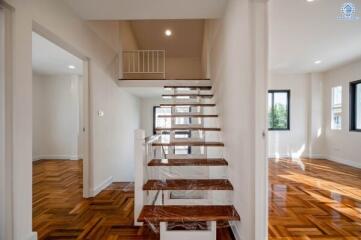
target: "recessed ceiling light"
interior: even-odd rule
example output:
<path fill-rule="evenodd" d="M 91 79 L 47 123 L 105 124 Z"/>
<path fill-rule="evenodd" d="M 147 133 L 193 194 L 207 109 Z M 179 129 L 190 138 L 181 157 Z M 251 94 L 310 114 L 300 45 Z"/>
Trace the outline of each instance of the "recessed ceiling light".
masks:
<path fill-rule="evenodd" d="M 170 29 L 166 29 L 168 30 L 164 30 L 166 31 L 164 32 L 167 37 L 168 35 L 168 37 L 172 35 L 172 31 Z"/>
<path fill-rule="evenodd" d="M 316 0 L 307 0 L 307 2 L 314 2 Z"/>
<path fill-rule="evenodd" d="M 73 65 L 69 65 L 68 68 L 71 69 L 75 69 L 75 66 Z"/>
<path fill-rule="evenodd" d="M 313 63 L 318 64 L 322 63 L 322 61 L 321 60 L 317 60 Z"/>

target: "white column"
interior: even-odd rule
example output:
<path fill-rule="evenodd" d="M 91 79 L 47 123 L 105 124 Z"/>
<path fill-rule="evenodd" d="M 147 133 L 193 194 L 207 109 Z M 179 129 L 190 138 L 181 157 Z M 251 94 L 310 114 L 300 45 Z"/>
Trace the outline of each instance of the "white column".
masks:
<path fill-rule="evenodd" d="M 268 181 L 267 136 L 268 123 L 267 122 L 267 115 L 268 65 L 268 26 L 268 0 L 254 0 L 251 5 L 252 13 L 252 19 L 253 59 L 254 77 L 255 83 L 254 87 L 255 125 L 254 152 L 255 156 L 254 167 L 254 189 L 255 193 L 254 218 L 254 232 L 255 240 L 263 240 L 268 239 Z"/>
<path fill-rule="evenodd" d="M 136 129 L 135 132 L 134 147 L 135 155 L 134 153 L 135 159 L 135 187 L 134 191 L 135 195 L 134 210 L 134 225 L 139 226 L 143 224 L 136 221 L 141 211 L 144 204 L 144 195 L 143 188 L 145 176 L 146 162 L 146 158 L 145 135 L 145 131 L 141 129 Z"/>

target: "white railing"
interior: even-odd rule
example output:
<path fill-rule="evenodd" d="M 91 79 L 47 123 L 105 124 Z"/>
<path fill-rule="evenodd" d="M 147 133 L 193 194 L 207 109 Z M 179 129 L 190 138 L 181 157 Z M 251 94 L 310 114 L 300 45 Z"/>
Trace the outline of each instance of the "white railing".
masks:
<path fill-rule="evenodd" d="M 156 135 L 149 137 L 145 138 L 145 131 L 141 129 L 136 129 L 134 133 L 135 138 L 134 141 L 135 168 L 135 192 L 134 215 L 134 225 L 139 226 L 143 224 L 136 221 L 144 205 L 154 204 L 158 197 L 158 193 L 150 193 L 146 194 L 143 190 L 143 186 L 148 179 L 152 179 L 154 176 L 147 176 L 153 172 L 147 172 L 147 166 L 148 162 L 154 158 L 161 158 L 161 153 L 159 149 L 155 149 L 152 147 L 152 143 L 160 139 L 160 135 Z M 146 200 L 148 199 L 152 200 L 149 202 Z"/>
<path fill-rule="evenodd" d="M 161 75 L 164 80 L 165 78 L 165 72 L 166 66 L 165 59 L 166 55 L 165 54 L 165 50 L 133 50 L 129 51 L 123 51 L 123 74 L 133 74 L 131 75 L 140 74 L 157 74 Z"/>

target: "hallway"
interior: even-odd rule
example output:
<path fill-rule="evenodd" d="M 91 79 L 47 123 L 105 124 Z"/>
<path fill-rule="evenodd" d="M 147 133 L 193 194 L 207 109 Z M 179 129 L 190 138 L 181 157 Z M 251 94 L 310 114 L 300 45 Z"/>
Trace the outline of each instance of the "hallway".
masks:
<path fill-rule="evenodd" d="M 41 160 L 33 163 L 33 230 L 38 232 L 38 239 L 86 239 L 137 240 L 148 239 L 146 240 L 158 239 L 158 236 L 149 230 L 149 228 L 141 228 L 133 226 L 134 191 L 134 187 L 132 183 L 114 183 L 100 193 L 95 198 L 85 199 L 82 198 L 82 161 L 54 160 Z M 217 233 L 217 239 L 228 240 L 232 239 L 229 228 L 220 228 Z"/>
<path fill-rule="evenodd" d="M 306 159 L 302 159 L 293 162 L 291 159 L 280 159 L 278 160 L 270 160 L 269 172 L 270 176 L 269 201 L 269 239 L 360 239 L 361 231 L 361 169 L 351 167 L 326 160 Z"/>

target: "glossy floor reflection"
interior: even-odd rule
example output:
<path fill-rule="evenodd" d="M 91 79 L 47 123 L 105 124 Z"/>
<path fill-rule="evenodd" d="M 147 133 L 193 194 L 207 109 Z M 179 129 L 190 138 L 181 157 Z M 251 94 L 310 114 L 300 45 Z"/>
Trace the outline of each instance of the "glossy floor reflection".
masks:
<path fill-rule="evenodd" d="M 269 163 L 269 173 L 270 177 L 269 194 L 269 239 L 287 239 L 291 240 L 306 239 L 361 239 L 361 169 L 350 167 L 326 160 L 308 159 L 302 159 L 295 161 L 288 159 L 272 159 Z"/>
<path fill-rule="evenodd" d="M 82 196 L 82 161 L 50 160 L 33 161 L 33 230 L 37 232 L 39 240 L 67 239 L 112 240 L 159 240 L 159 235 L 154 233 L 147 227 L 137 227 L 133 225 L 134 195 L 134 187 L 133 183 L 114 183 L 102 191 L 95 198 L 84 199 Z M 229 227 L 225 226 L 217 230 L 217 240 L 233 240 L 234 238 Z"/>

